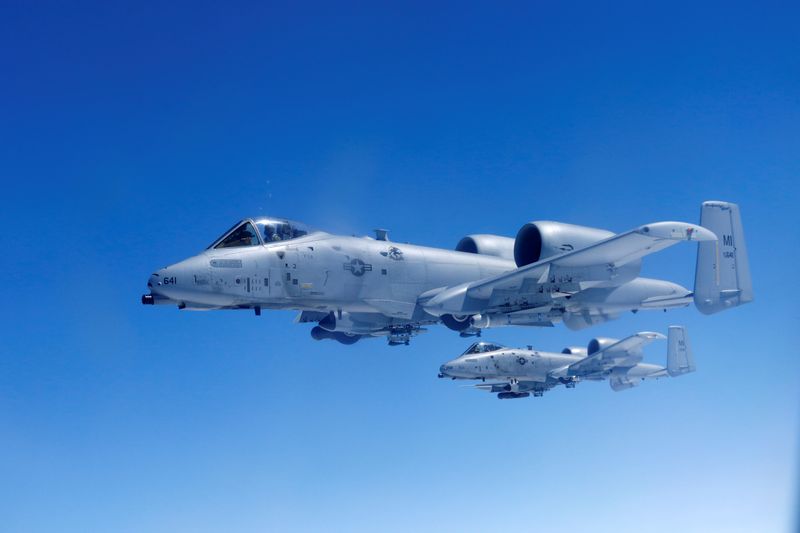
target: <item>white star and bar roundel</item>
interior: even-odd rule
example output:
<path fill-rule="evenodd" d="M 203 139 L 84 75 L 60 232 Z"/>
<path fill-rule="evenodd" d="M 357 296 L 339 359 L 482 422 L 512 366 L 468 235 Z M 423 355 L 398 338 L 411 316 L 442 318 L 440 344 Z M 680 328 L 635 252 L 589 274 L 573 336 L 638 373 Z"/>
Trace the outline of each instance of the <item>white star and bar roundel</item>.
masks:
<path fill-rule="evenodd" d="M 373 268 L 371 264 L 367 264 L 362 260 L 358 258 L 353 258 L 350 262 L 342 264 L 344 269 L 350 271 L 353 275 L 358 277 L 363 276 L 365 272 L 372 271 Z"/>

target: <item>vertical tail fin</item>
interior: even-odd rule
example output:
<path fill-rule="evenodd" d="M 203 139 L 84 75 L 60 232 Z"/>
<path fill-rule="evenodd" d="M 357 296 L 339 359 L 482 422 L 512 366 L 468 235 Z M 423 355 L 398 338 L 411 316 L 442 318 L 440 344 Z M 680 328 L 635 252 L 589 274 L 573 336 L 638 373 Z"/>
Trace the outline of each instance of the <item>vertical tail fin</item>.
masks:
<path fill-rule="evenodd" d="M 699 242 L 695 277 L 694 300 L 696 306 L 703 314 L 711 314 L 753 301 L 753 292 L 744 234 L 738 204 L 718 201 L 707 201 L 702 204 L 700 225 L 716 234 L 718 239 L 716 242 Z"/>
<path fill-rule="evenodd" d="M 696 369 L 693 356 L 686 331 L 683 326 L 670 326 L 668 332 L 667 372 L 669 376 L 674 377 L 695 371 Z"/>

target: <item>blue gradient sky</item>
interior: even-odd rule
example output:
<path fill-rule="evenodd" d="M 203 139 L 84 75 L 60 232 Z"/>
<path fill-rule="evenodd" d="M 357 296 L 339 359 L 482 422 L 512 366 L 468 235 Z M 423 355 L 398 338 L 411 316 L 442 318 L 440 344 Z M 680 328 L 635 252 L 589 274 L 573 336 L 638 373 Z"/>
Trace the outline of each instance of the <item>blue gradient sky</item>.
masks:
<path fill-rule="evenodd" d="M 797 5 L 668 3 L 654 8 L 635 2 L 610 5 L 488 4 L 301 5 L 82 3 L 76 6 L 11 1 L 0 7 L 0 158 L 4 296 L 0 376 L 0 530 L 15 532 L 62 531 L 494 530 L 653 531 L 785 531 L 793 527 L 800 418 L 800 339 L 796 292 L 800 155 L 800 52 Z M 662 219 L 696 221 L 703 199 L 736 200 L 742 207 L 757 297 L 754 304 L 708 318 L 693 309 L 626 317 L 588 331 L 518 329 L 489 331 L 484 338 L 548 349 L 684 323 L 690 332 L 698 373 L 616 394 L 604 384 L 586 384 L 529 401 L 505 402 L 436 378 L 438 364 L 462 351 L 468 342 L 439 327 L 404 347 L 391 348 L 379 340 L 349 346 L 310 340 L 308 326 L 292 324 L 293 313 L 188 312 L 140 306 L 139 297 L 152 270 L 195 253 L 244 215 L 272 212 L 350 235 L 388 227 L 395 240 L 449 248 L 472 231 L 512 235 L 529 219 L 553 219 L 619 230 Z M 681 245 L 647 259 L 644 274 L 692 285 L 695 246 Z M 666 345 L 650 347 L 648 360 L 662 362 Z"/>

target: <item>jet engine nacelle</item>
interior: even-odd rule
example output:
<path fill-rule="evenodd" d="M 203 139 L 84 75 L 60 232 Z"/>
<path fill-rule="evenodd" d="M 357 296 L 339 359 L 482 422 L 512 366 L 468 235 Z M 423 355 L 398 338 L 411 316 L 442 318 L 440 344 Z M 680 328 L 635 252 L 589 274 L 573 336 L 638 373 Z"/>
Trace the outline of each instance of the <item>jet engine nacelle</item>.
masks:
<path fill-rule="evenodd" d="M 614 344 L 619 341 L 616 339 L 598 337 L 593 339 L 588 343 L 587 350 L 587 355 L 591 355 Z"/>
<path fill-rule="evenodd" d="M 586 357 L 588 354 L 587 348 L 577 347 L 565 347 L 561 353 L 563 354 Z"/>
<path fill-rule="evenodd" d="M 518 231 L 513 248 L 513 257 L 518 267 L 534 263 L 542 259 L 585 247 L 589 245 L 611 237 L 614 233 L 606 230 L 551 221 L 535 221 L 526 224 Z"/>
<path fill-rule="evenodd" d="M 510 260 L 514 260 L 514 253 L 515 239 L 496 235 L 486 234 L 467 235 L 459 241 L 455 249 L 457 251 L 498 257 Z"/>

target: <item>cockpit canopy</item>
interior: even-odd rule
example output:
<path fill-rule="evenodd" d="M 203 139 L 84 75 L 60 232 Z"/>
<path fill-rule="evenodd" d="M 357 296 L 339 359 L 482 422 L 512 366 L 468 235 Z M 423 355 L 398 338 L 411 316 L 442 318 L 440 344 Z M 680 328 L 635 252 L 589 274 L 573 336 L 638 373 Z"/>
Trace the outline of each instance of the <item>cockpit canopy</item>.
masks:
<path fill-rule="evenodd" d="M 315 231 L 307 225 L 285 219 L 265 217 L 241 220 L 207 248 L 216 249 L 252 246 L 295 239 L 306 235 Z"/>
<path fill-rule="evenodd" d="M 503 349 L 504 347 L 500 345 L 488 342 L 480 341 L 472 344 L 462 355 L 466 355 L 477 354 L 495 351 Z"/>

